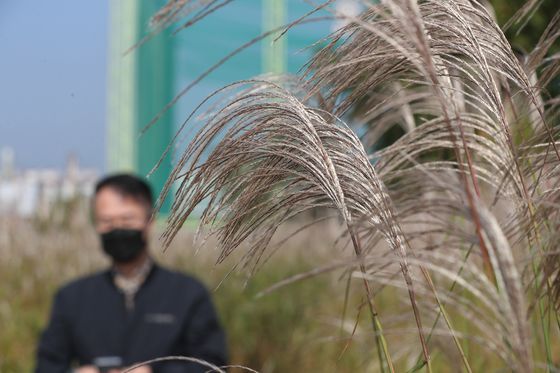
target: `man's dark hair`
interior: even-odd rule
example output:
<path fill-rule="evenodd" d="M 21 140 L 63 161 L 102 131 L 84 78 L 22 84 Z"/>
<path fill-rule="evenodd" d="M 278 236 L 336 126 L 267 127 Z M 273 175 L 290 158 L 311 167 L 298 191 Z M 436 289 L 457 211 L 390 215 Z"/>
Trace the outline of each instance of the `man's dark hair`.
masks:
<path fill-rule="evenodd" d="M 132 198 L 148 207 L 148 213 L 151 214 L 153 203 L 153 199 L 152 190 L 149 184 L 143 178 L 130 174 L 126 174 L 115 174 L 104 177 L 96 184 L 95 191 L 95 197 L 103 188 L 110 188 L 123 196 Z"/>

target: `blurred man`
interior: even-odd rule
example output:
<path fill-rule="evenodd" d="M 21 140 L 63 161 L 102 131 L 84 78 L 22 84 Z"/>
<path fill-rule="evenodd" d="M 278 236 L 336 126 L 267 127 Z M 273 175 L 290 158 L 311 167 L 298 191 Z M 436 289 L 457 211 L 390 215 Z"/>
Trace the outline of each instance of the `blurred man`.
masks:
<path fill-rule="evenodd" d="M 96 231 L 100 236 L 101 246 L 112 262 L 110 269 L 74 281 L 59 290 L 55 298 L 49 323 L 41 337 L 37 353 L 37 373 L 69 372 L 72 366 L 78 373 L 119 372 L 125 367 L 154 358 L 170 356 L 186 356 L 204 360 L 219 366 L 226 364 L 226 348 L 225 337 L 219 323 L 208 293 L 199 282 L 187 276 L 167 270 L 156 264 L 150 256 L 147 245 L 151 228 L 152 194 L 148 184 L 143 180 L 134 176 L 122 174 L 107 177 L 97 184 L 93 204 Z M 208 368 L 194 363 L 175 362 L 158 363 L 138 368 L 135 373 L 176 373 L 206 372 Z M 83 251 L 92 248 L 76 248 Z"/>

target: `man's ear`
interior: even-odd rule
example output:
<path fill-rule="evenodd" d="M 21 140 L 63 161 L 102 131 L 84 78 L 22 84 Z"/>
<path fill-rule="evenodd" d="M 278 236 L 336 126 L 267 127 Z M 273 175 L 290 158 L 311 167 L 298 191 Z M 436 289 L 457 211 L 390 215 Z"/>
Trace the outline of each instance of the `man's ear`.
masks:
<path fill-rule="evenodd" d="M 149 220 L 147 227 L 147 229 L 149 232 L 153 231 L 154 226 L 155 224 L 155 220 Z"/>
<path fill-rule="evenodd" d="M 156 220 L 155 215 L 154 216 L 150 210 L 148 217 L 148 221 L 145 230 L 149 233 L 152 231 Z"/>
<path fill-rule="evenodd" d="M 150 239 L 150 238 L 152 235 L 153 228 L 154 224 L 154 220 L 152 220 L 150 219 L 143 230 L 142 234 L 146 243 L 149 245 Z"/>

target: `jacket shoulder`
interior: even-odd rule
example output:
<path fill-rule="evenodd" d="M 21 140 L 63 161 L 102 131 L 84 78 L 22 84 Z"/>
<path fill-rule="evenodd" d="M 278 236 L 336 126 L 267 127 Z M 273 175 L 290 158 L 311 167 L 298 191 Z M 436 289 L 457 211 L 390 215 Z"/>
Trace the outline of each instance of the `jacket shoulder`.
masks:
<path fill-rule="evenodd" d="M 205 285 L 198 279 L 191 275 L 159 266 L 158 268 L 160 273 L 161 278 L 169 284 L 174 286 L 176 290 L 186 290 L 190 292 L 207 294 L 208 291 Z"/>
<path fill-rule="evenodd" d="M 57 297 L 69 297 L 77 295 L 82 293 L 88 289 L 94 288 L 101 284 L 105 279 L 106 274 L 107 276 L 107 272 L 106 270 L 100 271 L 87 275 L 78 278 L 68 282 L 59 288 L 57 292 Z"/>

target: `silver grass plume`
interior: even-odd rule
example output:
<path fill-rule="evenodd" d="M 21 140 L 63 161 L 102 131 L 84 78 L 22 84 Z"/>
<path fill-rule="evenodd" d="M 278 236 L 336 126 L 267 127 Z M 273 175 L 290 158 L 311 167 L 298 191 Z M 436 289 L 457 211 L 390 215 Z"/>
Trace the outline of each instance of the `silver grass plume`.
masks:
<path fill-rule="evenodd" d="M 176 195 L 169 221 L 168 229 L 164 234 L 164 243 L 169 243 L 196 206 L 205 200 L 209 201 L 201 216 L 201 225 L 218 223 L 214 233 L 218 236 L 221 246 L 220 261 L 253 235 L 252 244 L 245 256 L 246 263 L 258 264 L 273 234 L 281 224 L 309 209 L 320 207 L 336 209 L 344 221 L 353 240 L 356 255 L 361 256 L 360 242 L 353 232 L 356 220 L 381 232 L 399 259 L 401 271 L 404 277 L 423 345 L 423 333 L 414 295 L 414 281 L 407 260 L 407 248 L 400 229 L 394 218 L 392 205 L 358 138 L 345 124 L 324 111 L 305 106 L 292 94 L 272 82 L 256 81 L 210 116 L 204 127 L 190 144 L 178 163 L 173 174 L 181 177 L 181 185 Z M 211 147 L 210 155 L 201 163 L 203 153 Z M 426 348 L 425 359 L 430 360 Z"/>
<path fill-rule="evenodd" d="M 547 51 L 559 37 L 560 11 L 554 18 L 535 49 L 526 56 L 515 54 L 490 12 L 476 1 L 396 0 L 373 5 L 332 36 L 328 45 L 311 60 L 303 77 L 304 90 L 291 86 L 286 91 L 277 84 L 263 81 L 234 85 L 237 94 L 203 118 L 206 124 L 186 150 L 170 178 L 164 197 L 174 181 L 181 181 L 164 241 L 169 243 L 198 203 L 208 201 L 200 225 L 213 227 L 221 242 L 220 261 L 244 243 L 250 243 L 242 264 L 254 270 L 262 260 L 265 251 L 278 226 L 310 208 L 329 207 L 339 212 L 354 242 L 358 261 L 349 261 L 346 268 L 369 281 L 401 288 L 416 313 L 433 318 L 433 328 L 418 327 L 422 333 L 473 338 L 494 352 L 514 371 L 527 372 L 534 368 L 527 317 L 543 295 L 560 305 L 560 265 L 557 247 L 560 155 L 557 129 L 560 99 L 547 97 L 541 88 L 550 83 L 560 72 L 560 56 L 547 56 Z M 438 326 L 439 317 L 447 317 L 442 307 L 433 311 L 436 297 L 473 325 L 472 335 L 460 334 L 449 322 L 444 330 Z M 400 126 L 406 135 L 383 150 L 371 149 L 380 137 L 393 126 Z M 365 132 L 360 141 L 339 118 L 356 109 Z M 511 23 L 524 19 L 538 3 L 531 0 Z M 437 275 L 436 282 L 415 280 L 419 270 Z M 474 301 L 453 291 L 456 284 L 472 294 Z M 529 134 L 516 134 L 523 127 L 530 127 Z M 208 2 L 209 9 L 225 2 Z M 406 281 L 394 279 L 402 272 Z M 486 271 L 480 270 L 481 256 Z M 382 247 L 385 240 L 392 250 Z"/>

